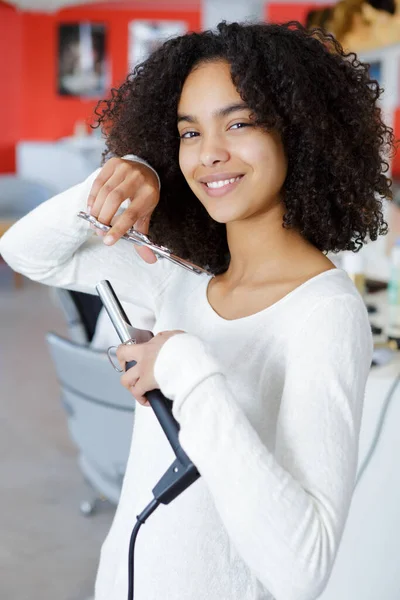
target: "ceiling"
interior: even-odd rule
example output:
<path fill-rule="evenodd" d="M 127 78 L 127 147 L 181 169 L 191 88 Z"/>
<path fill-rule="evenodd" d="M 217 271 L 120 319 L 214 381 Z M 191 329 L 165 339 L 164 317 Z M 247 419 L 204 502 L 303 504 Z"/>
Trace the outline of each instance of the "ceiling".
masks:
<path fill-rule="evenodd" d="M 107 8 L 125 8 L 129 7 L 134 8 L 170 8 L 183 7 L 190 10 L 192 8 L 200 7 L 203 2 L 218 2 L 218 0 L 122 0 L 31 0 L 5 0 L 5 2 L 22 10 L 44 12 L 54 12 L 62 8 L 84 4 L 98 4 L 107 3 Z M 332 0 L 313 0 L 317 4 L 332 4 Z M 291 2 L 304 2 L 304 0 L 285 0 Z M 276 2 L 278 0 L 270 0 Z"/>
<path fill-rule="evenodd" d="M 18 8 L 22 10 L 39 11 L 53 12 L 65 6 L 72 5 L 84 4 L 85 3 L 94 2 L 94 0 L 30 0 L 6 0 L 6 3 L 13 5 Z"/>
<path fill-rule="evenodd" d="M 148 8 L 174 8 L 178 6 L 189 9 L 200 6 L 202 0 L 123 0 L 125 1 L 117 0 L 5 0 L 6 3 L 25 11 L 46 12 L 55 12 L 60 9 L 84 4 L 108 4 L 107 8 Z"/>

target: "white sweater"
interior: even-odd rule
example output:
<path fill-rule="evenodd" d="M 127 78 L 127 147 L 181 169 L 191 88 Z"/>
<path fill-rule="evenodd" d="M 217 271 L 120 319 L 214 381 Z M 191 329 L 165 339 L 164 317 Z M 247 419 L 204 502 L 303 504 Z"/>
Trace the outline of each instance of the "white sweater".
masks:
<path fill-rule="evenodd" d="M 193 274 L 163 259 L 150 266 L 141 259 L 134 248 L 123 240 L 108 248 L 76 214 L 86 208 L 87 195 L 97 171 L 84 182 L 47 201 L 14 225 L 0 240 L 0 253 L 15 270 L 45 284 L 93 293 L 98 280 L 109 279 L 121 299 L 135 305 L 134 325 L 157 332 L 178 329 L 187 331 L 166 341 L 155 364 L 155 377 L 163 393 L 174 401 L 173 412 L 180 425 L 180 443 L 202 476 L 169 505 L 160 505 L 140 529 L 135 548 L 135 600 L 313 600 L 323 591 L 331 572 L 351 502 L 357 465 L 359 432 L 365 388 L 372 355 L 372 337 L 364 303 L 346 273 L 338 268 L 317 275 L 268 308 L 245 318 L 227 320 L 219 316 L 208 303 L 206 291 L 210 276 Z M 128 543 L 137 516 L 152 499 L 151 490 L 176 458 L 151 409 L 137 404 L 132 444 L 120 501 L 113 524 L 102 548 L 96 587 L 96 600 L 126 600 Z"/>

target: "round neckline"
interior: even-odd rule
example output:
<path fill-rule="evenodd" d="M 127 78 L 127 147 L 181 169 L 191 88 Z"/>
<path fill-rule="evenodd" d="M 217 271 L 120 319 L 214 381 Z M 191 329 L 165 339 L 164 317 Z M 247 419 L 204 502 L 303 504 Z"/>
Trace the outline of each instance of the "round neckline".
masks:
<path fill-rule="evenodd" d="M 211 305 L 208 299 L 208 286 L 213 277 L 206 278 L 205 281 L 204 294 L 205 304 L 207 305 L 209 312 L 213 315 L 215 319 L 223 323 L 237 323 L 242 322 L 259 317 L 273 311 L 277 307 L 284 303 L 297 293 L 312 283 L 334 272 L 347 275 L 346 271 L 337 267 L 333 267 L 314 276 L 304 282 L 289 292 L 281 298 L 269 306 L 253 314 L 235 319 L 226 319 L 217 313 Z"/>

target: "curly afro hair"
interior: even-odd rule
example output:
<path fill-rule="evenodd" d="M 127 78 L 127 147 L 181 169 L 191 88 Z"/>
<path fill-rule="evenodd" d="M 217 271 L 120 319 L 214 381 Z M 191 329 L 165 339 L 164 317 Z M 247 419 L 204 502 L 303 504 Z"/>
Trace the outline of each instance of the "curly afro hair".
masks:
<path fill-rule="evenodd" d="M 168 40 L 135 69 L 118 89 L 113 89 L 109 99 L 100 101 L 96 109 L 97 123 L 107 136 L 108 152 L 121 157 L 129 152 L 141 156 L 157 170 L 161 180 L 161 196 L 150 223 L 149 236 L 157 243 L 167 246 L 176 254 L 217 274 L 226 271 L 230 258 L 225 225 L 214 221 L 188 186 L 180 170 L 178 159 L 180 141 L 177 126 L 177 107 L 184 82 L 195 66 L 206 61 L 225 60 L 230 64 L 232 80 L 242 99 L 252 111 L 257 124 L 269 130 L 274 129 L 280 133 L 288 161 L 288 170 L 282 193 L 285 210 L 282 227 L 296 229 L 321 252 L 358 251 L 367 239 L 375 240 L 388 229 L 382 210 L 382 199 L 391 197 L 391 181 L 385 174 L 389 169 L 387 160 L 394 146 L 393 131 L 384 124 L 377 100 L 382 92 L 377 81 L 369 79 L 368 65 L 360 63 L 355 54 L 346 54 L 335 39 L 319 30 L 308 31 L 296 21 L 283 24 L 228 24 L 224 21 L 215 30 L 188 34 Z"/>

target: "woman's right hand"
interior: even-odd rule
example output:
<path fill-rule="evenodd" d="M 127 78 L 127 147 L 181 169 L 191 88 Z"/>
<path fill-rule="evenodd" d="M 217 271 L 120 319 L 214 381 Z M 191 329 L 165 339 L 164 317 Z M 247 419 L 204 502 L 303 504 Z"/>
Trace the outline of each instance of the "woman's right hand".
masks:
<path fill-rule="evenodd" d="M 160 193 L 158 179 L 152 170 L 144 164 L 118 158 L 112 158 L 107 161 L 94 181 L 88 199 L 88 210 L 99 222 L 112 226 L 105 238 L 106 245 L 112 245 L 132 227 L 144 234 L 148 234 L 151 216 L 159 201 Z M 155 263 L 157 259 L 154 253 L 147 247 L 135 245 L 135 249 L 144 261 L 148 263 Z M 122 203 L 128 198 L 131 200 L 130 204 L 120 216 L 114 217 Z M 96 229 L 96 234 L 105 235 L 101 230 Z"/>

